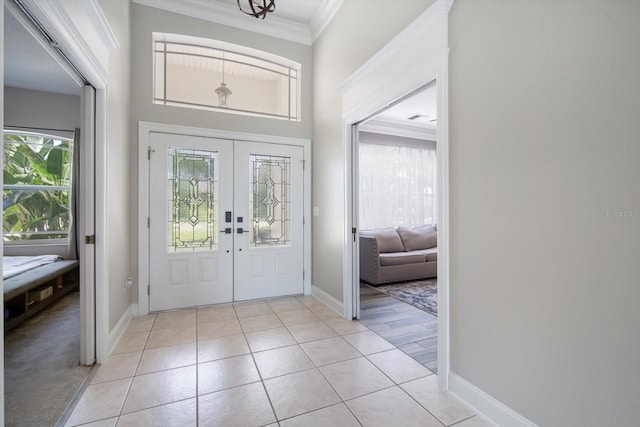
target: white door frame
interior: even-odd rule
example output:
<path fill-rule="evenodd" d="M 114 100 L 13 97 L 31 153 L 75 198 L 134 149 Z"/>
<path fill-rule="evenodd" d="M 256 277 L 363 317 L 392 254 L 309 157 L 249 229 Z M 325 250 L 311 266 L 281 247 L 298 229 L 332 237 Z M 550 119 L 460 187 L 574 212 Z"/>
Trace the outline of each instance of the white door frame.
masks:
<path fill-rule="evenodd" d="M 448 389 L 449 363 L 449 281 L 450 275 L 449 258 L 449 172 L 448 67 L 448 14 L 454 0 L 438 0 L 342 84 L 339 88 L 343 96 L 343 132 L 345 163 L 345 244 L 343 262 L 343 306 L 345 318 L 352 319 L 357 313 L 354 303 L 355 295 L 354 287 L 359 285 L 359 271 L 357 267 L 358 239 L 353 238 L 352 229 L 358 225 L 354 221 L 354 210 L 357 211 L 357 182 L 354 176 L 354 152 L 358 152 L 354 146 L 353 125 L 384 109 L 390 104 L 430 82 L 436 79 L 437 95 L 438 226 L 438 377 L 439 387 L 444 390 Z"/>
<path fill-rule="evenodd" d="M 101 8 L 98 0 L 84 0 L 80 2 L 73 0 L 21 0 L 25 7 L 59 45 L 61 49 L 78 70 L 96 90 L 95 107 L 95 232 L 96 236 L 95 253 L 95 298 L 92 302 L 95 306 L 95 329 L 93 325 L 93 319 L 80 319 L 85 325 L 85 343 L 92 347 L 95 341 L 95 359 L 99 363 L 104 362 L 109 354 L 108 342 L 109 338 L 109 300 L 107 258 L 107 226 L 106 207 L 108 124 L 108 98 L 109 50 L 118 47 L 118 42 Z M 84 354 L 92 354 L 94 348 L 87 348 Z M 92 259 L 83 262 L 94 262 Z M 84 363 L 92 363 L 87 359 Z"/>
<path fill-rule="evenodd" d="M 150 217 L 149 202 L 149 163 L 150 133 L 163 133 L 207 137 L 230 140 L 237 140 L 298 146 L 303 147 L 305 164 L 304 173 L 304 248 L 304 294 L 308 296 L 311 292 L 311 152 L 311 140 L 305 139 L 236 132 L 176 125 L 147 122 L 139 122 L 138 137 L 138 282 L 138 304 L 133 313 L 139 315 L 145 315 L 149 313 L 149 299 L 148 295 L 149 277 L 149 229 L 147 224 Z"/>

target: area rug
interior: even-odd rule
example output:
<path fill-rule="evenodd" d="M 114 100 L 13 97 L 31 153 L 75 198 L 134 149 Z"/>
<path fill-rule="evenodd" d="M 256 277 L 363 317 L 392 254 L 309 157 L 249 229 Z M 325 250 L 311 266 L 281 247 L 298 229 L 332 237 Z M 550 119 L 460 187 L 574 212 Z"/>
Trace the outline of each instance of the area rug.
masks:
<path fill-rule="evenodd" d="M 375 289 L 399 300 L 414 306 L 431 314 L 437 316 L 437 278 L 425 280 L 404 282 L 376 286 Z"/>

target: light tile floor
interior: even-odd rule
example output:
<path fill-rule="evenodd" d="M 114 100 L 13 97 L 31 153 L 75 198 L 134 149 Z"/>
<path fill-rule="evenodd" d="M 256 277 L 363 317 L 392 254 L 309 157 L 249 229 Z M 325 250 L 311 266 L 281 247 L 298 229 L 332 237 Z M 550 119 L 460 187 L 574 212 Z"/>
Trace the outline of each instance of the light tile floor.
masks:
<path fill-rule="evenodd" d="M 112 427 L 116 426 L 281 426 L 437 426 L 478 427 L 490 425 L 451 395 L 438 391 L 436 375 L 360 322 L 344 320 L 324 304 L 313 297 L 305 296 L 158 313 L 133 319 L 110 357 L 99 369 L 67 421 L 66 426 Z"/>

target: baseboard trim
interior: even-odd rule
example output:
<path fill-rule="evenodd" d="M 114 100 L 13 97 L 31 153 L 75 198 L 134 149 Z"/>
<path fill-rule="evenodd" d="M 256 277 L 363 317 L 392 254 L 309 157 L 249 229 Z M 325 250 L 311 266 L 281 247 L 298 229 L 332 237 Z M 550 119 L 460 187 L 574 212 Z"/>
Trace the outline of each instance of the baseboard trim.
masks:
<path fill-rule="evenodd" d="M 474 385 L 453 373 L 449 373 L 449 391 L 474 409 L 480 415 L 487 419 L 494 424 L 501 427 L 537 427 L 537 425 L 519 414 Z"/>
<path fill-rule="evenodd" d="M 315 297 L 319 300 L 326 304 L 338 314 L 342 317 L 343 315 L 343 303 L 339 301 L 335 298 L 316 286 L 312 285 L 311 288 L 311 295 Z"/>
<path fill-rule="evenodd" d="M 113 329 L 109 334 L 109 354 L 110 356 L 118 342 L 128 326 L 130 321 L 133 317 L 132 312 L 134 308 L 132 303 L 125 311 Z"/>

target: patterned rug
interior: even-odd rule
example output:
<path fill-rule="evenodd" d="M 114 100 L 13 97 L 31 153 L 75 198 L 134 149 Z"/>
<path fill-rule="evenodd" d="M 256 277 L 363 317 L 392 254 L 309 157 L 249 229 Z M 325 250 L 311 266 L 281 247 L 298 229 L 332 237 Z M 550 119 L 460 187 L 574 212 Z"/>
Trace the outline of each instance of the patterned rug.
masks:
<path fill-rule="evenodd" d="M 399 300 L 414 306 L 431 314 L 437 316 L 437 278 L 416 281 L 402 282 L 384 285 L 380 285 L 374 288 L 380 291 Z"/>

